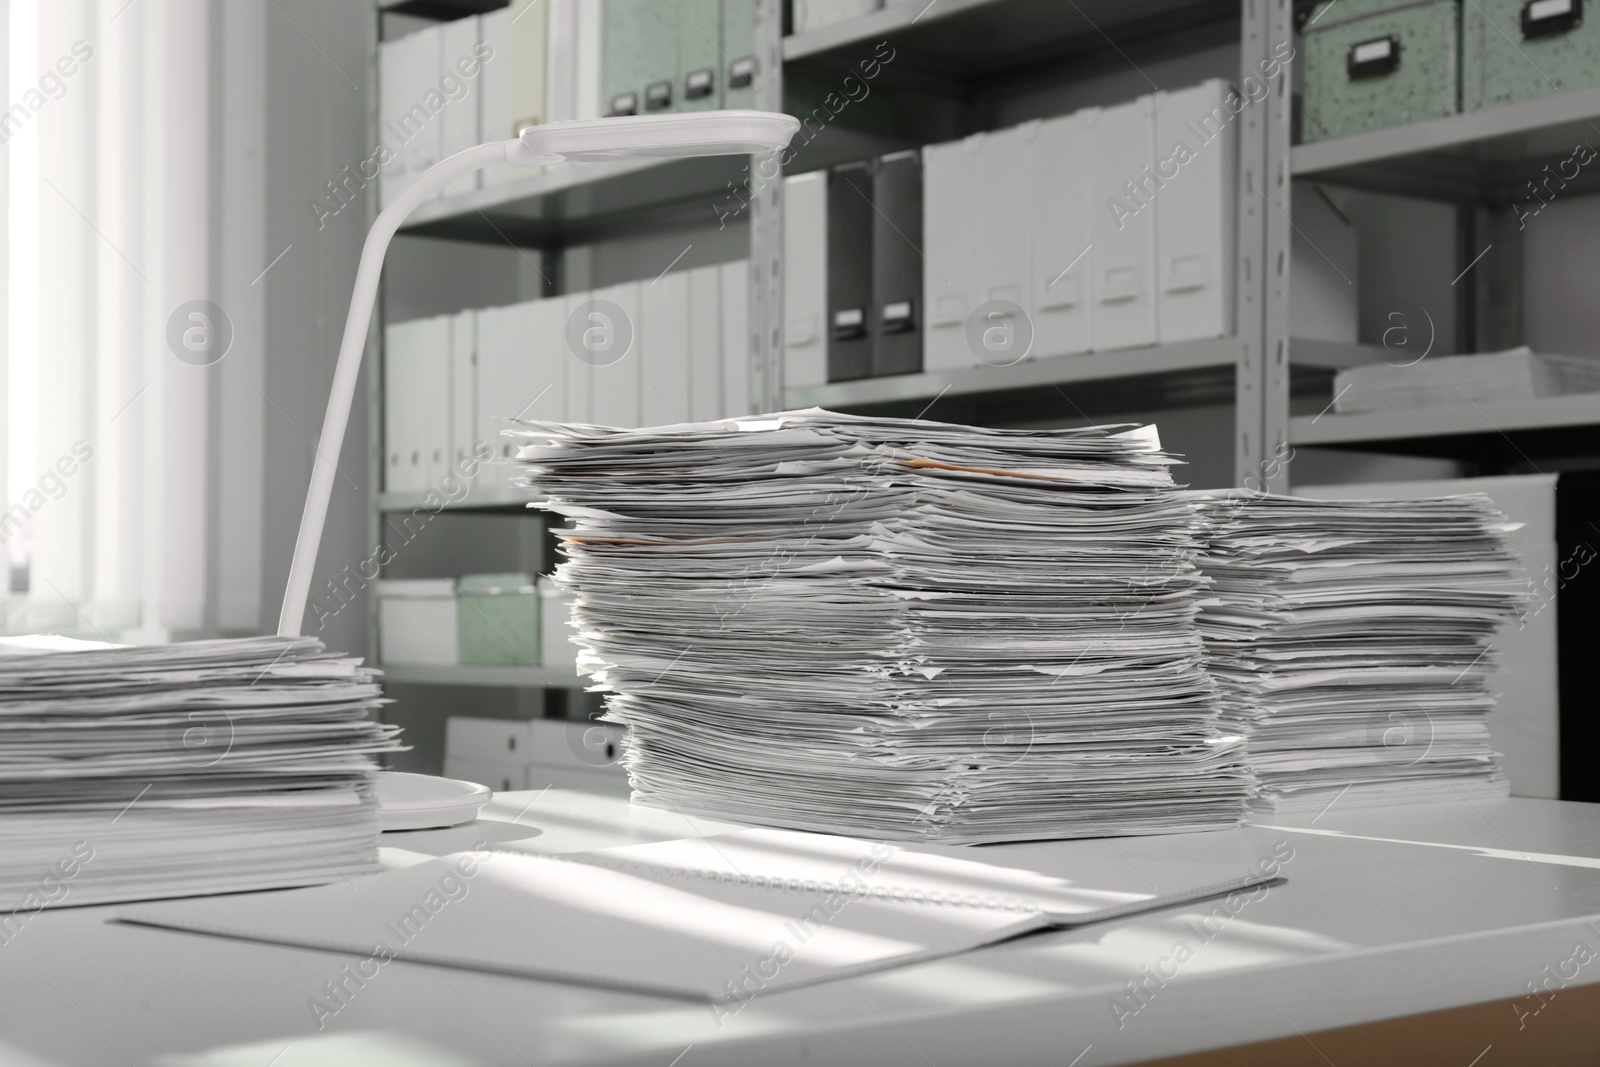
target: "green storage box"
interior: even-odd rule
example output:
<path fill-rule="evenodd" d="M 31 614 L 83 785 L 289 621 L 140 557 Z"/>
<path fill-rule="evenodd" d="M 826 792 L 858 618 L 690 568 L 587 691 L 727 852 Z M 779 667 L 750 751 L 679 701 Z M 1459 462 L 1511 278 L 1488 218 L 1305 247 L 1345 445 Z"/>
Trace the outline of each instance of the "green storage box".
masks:
<path fill-rule="evenodd" d="M 1462 110 L 1474 110 L 1600 84 L 1600 21 L 1585 24 L 1583 0 L 1476 0 L 1462 11 L 1463 58 Z"/>
<path fill-rule="evenodd" d="M 1458 112 L 1460 7 L 1456 0 L 1334 0 L 1317 5 L 1304 26 L 1304 83 L 1302 141 L 1312 142 L 1449 115 Z"/>
<path fill-rule="evenodd" d="M 492 665 L 527 666 L 540 664 L 540 626 L 541 600 L 536 591 L 532 576 L 525 573 L 466 575 L 457 581 L 458 611 L 459 660 L 463 665 Z"/>

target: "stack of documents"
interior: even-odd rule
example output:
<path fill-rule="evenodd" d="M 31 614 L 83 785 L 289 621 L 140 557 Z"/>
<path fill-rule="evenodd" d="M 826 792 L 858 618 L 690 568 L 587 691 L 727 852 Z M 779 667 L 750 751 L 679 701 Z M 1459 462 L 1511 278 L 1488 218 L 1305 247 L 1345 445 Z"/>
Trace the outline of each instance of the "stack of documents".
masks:
<path fill-rule="evenodd" d="M 1494 402 L 1600 391 L 1600 358 L 1537 354 L 1525 346 L 1501 352 L 1427 359 L 1415 363 L 1373 364 L 1340 370 L 1335 379 L 1335 411 L 1341 414 L 1411 409 L 1440 405 Z"/>
<path fill-rule="evenodd" d="M 1341 797 L 1340 805 L 1504 795 L 1507 783 L 1495 763 L 1486 718 L 1495 703 L 1485 679 L 1496 669 L 1491 644 L 1500 625 L 1519 611 L 1522 598 L 1504 536 L 1512 528 L 1482 494 L 1398 500 L 1319 500 L 1234 493 L 1206 497 L 1211 533 L 1201 564 L 1214 588 L 1199 617 L 1212 672 L 1223 689 L 1227 721 L 1247 733 L 1250 764 L 1261 780 L 1264 802 L 1281 810 L 1316 810 Z"/>
<path fill-rule="evenodd" d="M 326 653 L 317 639 L 268 637 L 137 647 L 38 637 L 0 640 L 0 909 L 39 910 L 44 907 L 316 884 L 375 869 L 378 825 L 372 786 L 376 753 L 396 750 L 398 727 L 381 725 L 370 716 L 382 701 L 373 674 L 354 659 Z"/>
<path fill-rule="evenodd" d="M 858 418 L 817 410 L 644 430 L 532 423 L 520 455 L 547 507 L 569 518 L 558 581 L 574 591 L 580 662 L 609 690 L 608 717 L 630 727 L 626 764 L 638 802 L 794 829 L 961 843 L 1163 832 L 1235 825 L 1252 788 L 1239 737 L 1224 735 L 1197 628 L 1199 506 L 1176 491 L 1154 430 L 1120 427 L 1035 432 L 990 430 L 911 420 Z"/>

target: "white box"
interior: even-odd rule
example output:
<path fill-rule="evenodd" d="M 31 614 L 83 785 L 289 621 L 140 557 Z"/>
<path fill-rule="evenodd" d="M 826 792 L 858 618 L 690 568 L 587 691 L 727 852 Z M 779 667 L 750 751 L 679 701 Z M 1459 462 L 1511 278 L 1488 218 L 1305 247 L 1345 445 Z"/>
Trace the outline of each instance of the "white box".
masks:
<path fill-rule="evenodd" d="M 599 289 L 591 294 L 594 302 L 587 311 L 588 323 L 584 328 L 580 345 L 582 352 L 574 358 L 589 361 L 594 419 L 598 425 L 632 428 L 641 425 L 641 391 L 640 282 L 631 282 Z"/>
<path fill-rule="evenodd" d="M 503 763 L 525 765 L 530 761 L 530 739 L 529 722 L 525 720 L 497 719 L 457 716 L 449 716 L 446 725 L 445 758 L 468 758 L 497 761 Z"/>
<path fill-rule="evenodd" d="M 447 753 L 443 763 L 443 777 L 451 779 L 481 784 L 497 792 L 508 792 L 527 789 L 528 771 L 526 765 L 491 760 L 453 756 Z"/>
<path fill-rule="evenodd" d="M 865 15 L 882 7 L 882 0 L 793 0 L 793 32 L 797 34 L 836 22 Z"/>
<path fill-rule="evenodd" d="M 449 362 L 451 415 L 450 422 L 451 455 L 449 464 L 450 472 L 461 478 L 478 453 L 482 427 L 477 415 L 477 310 L 466 310 L 452 317 L 450 333 L 451 341 Z"/>
<path fill-rule="evenodd" d="M 1163 343 L 1233 335 L 1235 295 L 1234 276 L 1237 200 L 1237 121 L 1225 103 L 1232 91 L 1225 81 L 1213 78 L 1185 91 L 1156 93 L 1155 174 L 1167 184 L 1159 190 L 1155 206 L 1157 263 L 1158 340 Z"/>
<path fill-rule="evenodd" d="M 978 213 L 972 256 L 976 271 L 967 300 L 972 309 L 986 307 L 979 354 L 969 351 L 972 363 L 1009 366 L 1033 352 L 1032 263 L 1031 251 L 1037 220 L 1029 202 L 1032 189 L 1032 154 L 1041 123 L 1031 122 L 1019 126 L 987 133 L 973 139 L 976 155 L 978 189 L 982 190 L 972 208 Z"/>
<path fill-rule="evenodd" d="M 709 266 L 688 271 L 689 310 L 688 315 L 690 372 L 690 420 L 696 422 L 714 421 L 725 416 L 727 409 L 722 395 L 721 319 L 719 266 Z"/>
<path fill-rule="evenodd" d="M 656 426 L 689 422 L 690 396 L 689 286 L 687 273 L 672 272 L 644 285 L 641 292 L 641 332 L 645 337 L 642 354 L 641 426 Z"/>
<path fill-rule="evenodd" d="M 1091 227 L 1095 260 L 1093 334 L 1095 351 L 1154 345 L 1157 336 L 1156 305 L 1154 287 L 1156 213 L 1153 171 L 1154 153 L 1154 97 L 1147 95 L 1127 104 L 1085 112 L 1091 132 Z"/>
<path fill-rule="evenodd" d="M 968 316 L 977 309 L 970 301 L 978 280 L 973 258 L 979 214 L 975 206 L 983 194 L 978 182 L 978 163 L 982 134 L 964 140 L 926 146 L 923 150 L 925 263 L 924 268 L 924 371 L 931 372 L 968 368 L 977 365 L 977 357 L 967 335 Z"/>
<path fill-rule="evenodd" d="M 1292 182 L 1291 197 L 1290 337 L 1356 345 L 1359 335 L 1358 265 L 1359 253 L 1357 229 L 1318 186 L 1309 182 Z"/>
<path fill-rule="evenodd" d="M 458 660 L 457 602 L 453 581 L 449 579 L 380 579 L 375 583 L 379 604 L 379 658 L 383 664 L 415 664 L 456 665 Z"/>
<path fill-rule="evenodd" d="M 541 719 L 528 722 L 530 740 L 528 762 L 532 764 L 601 772 L 617 769 L 617 763 L 621 758 L 625 728 L 617 724 L 600 722 Z"/>
<path fill-rule="evenodd" d="M 1094 258 L 1089 229 L 1089 137 L 1087 119 L 1080 113 L 1041 122 L 1035 138 L 1031 162 L 1032 182 L 1030 205 L 1034 217 L 1033 262 L 1034 354 L 1044 357 L 1088 352 L 1092 345 L 1092 301 L 1090 297 Z"/>
<path fill-rule="evenodd" d="M 816 387 L 827 383 L 827 336 L 825 327 L 827 296 L 827 170 L 786 177 L 783 190 L 784 351 L 783 356 L 783 385 L 787 389 Z"/>
<path fill-rule="evenodd" d="M 753 413 L 752 392 L 752 353 L 749 323 L 750 267 L 749 259 L 725 264 L 720 268 L 721 290 L 720 296 L 722 319 L 721 342 L 723 393 L 726 417 L 735 417 Z"/>
<path fill-rule="evenodd" d="M 562 589 L 546 576 L 541 576 L 535 581 L 541 600 L 540 636 L 541 644 L 541 664 L 545 666 L 575 668 L 579 648 L 571 640 L 575 633 L 571 618 L 571 610 L 576 598 Z"/>
<path fill-rule="evenodd" d="M 591 423 L 595 422 L 593 400 L 593 370 L 588 360 L 579 358 L 573 352 L 570 337 L 574 321 L 593 294 L 586 292 L 577 292 L 560 299 L 563 304 L 561 356 L 563 371 L 563 419 L 568 422 Z"/>
<path fill-rule="evenodd" d="M 471 16 L 442 24 L 439 28 L 442 35 L 440 68 L 434 84 L 443 90 L 459 84 L 462 90 L 455 98 L 444 94 L 445 104 L 437 120 L 440 124 L 440 159 L 445 158 L 486 141 L 480 130 L 479 100 L 481 93 L 481 73 L 469 78 L 462 74 L 462 67 L 477 62 L 473 53 L 481 34 L 478 16 Z M 443 197 L 476 189 L 479 185 L 479 171 L 454 177 L 438 194 Z"/>

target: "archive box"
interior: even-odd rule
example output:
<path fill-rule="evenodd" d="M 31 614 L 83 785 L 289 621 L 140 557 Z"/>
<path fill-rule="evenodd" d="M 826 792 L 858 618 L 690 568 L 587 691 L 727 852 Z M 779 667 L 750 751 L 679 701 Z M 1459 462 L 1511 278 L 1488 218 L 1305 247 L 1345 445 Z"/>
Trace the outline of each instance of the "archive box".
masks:
<path fill-rule="evenodd" d="M 1584 21 L 1584 0 L 1477 0 L 1463 12 L 1462 33 L 1463 48 L 1462 109 L 1473 110 L 1600 84 L 1600 23 Z"/>
<path fill-rule="evenodd" d="M 1334 0 L 1316 6 L 1303 29 L 1304 55 L 1303 141 L 1312 142 L 1449 115 L 1458 112 L 1460 7 L 1456 0 Z"/>
<path fill-rule="evenodd" d="M 451 579 L 380 579 L 376 584 L 379 607 L 380 660 L 385 664 L 410 664 L 455 665 L 458 661 L 456 590 Z"/>
<path fill-rule="evenodd" d="M 459 640 L 461 663 L 468 665 L 530 666 L 540 663 L 540 601 L 531 576 L 524 573 L 464 575 L 457 583 L 459 599 Z"/>

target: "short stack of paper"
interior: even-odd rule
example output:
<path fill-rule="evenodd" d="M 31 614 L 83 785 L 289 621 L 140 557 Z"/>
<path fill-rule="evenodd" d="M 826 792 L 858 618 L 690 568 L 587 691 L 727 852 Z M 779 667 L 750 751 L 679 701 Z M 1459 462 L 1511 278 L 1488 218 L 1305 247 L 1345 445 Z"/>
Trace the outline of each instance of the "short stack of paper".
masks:
<path fill-rule="evenodd" d="M 1199 617 L 1212 673 L 1224 690 L 1225 721 L 1245 731 L 1251 767 L 1262 781 L 1262 802 L 1279 810 L 1319 810 L 1338 798 L 1341 806 L 1504 795 L 1507 783 L 1495 764 L 1486 717 L 1495 704 L 1485 680 L 1495 667 L 1491 644 L 1499 626 L 1518 612 L 1522 597 L 1503 535 L 1511 528 L 1483 494 L 1421 499 L 1332 501 L 1238 493 L 1208 496 L 1209 539 L 1200 563 L 1214 588 Z"/>
<path fill-rule="evenodd" d="M 40 637 L 0 639 L 0 909 L 35 912 L 45 907 L 317 884 L 376 869 L 378 824 L 372 788 L 376 753 L 398 749 L 397 729 L 371 718 L 381 701 L 379 687 L 359 660 L 326 653 L 317 639 L 268 637 L 133 647 Z"/>
<path fill-rule="evenodd" d="M 1341 414 L 1413 409 L 1439 405 L 1494 402 L 1600 391 L 1600 358 L 1539 354 L 1524 346 L 1501 352 L 1424 359 L 1413 364 L 1397 358 L 1395 362 L 1365 365 L 1341 370 L 1335 377 L 1335 411 Z"/>
<path fill-rule="evenodd" d="M 1153 430 L 1119 427 L 1037 432 L 987 430 L 912 420 L 859 418 L 812 411 L 638 431 L 537 423 L 520 455 L 549 508 L 571 519 L 557 580 L 575 591 L 581 662 L 610 691 L 608 716 L 631 730 L 626 762 L 638 802 L 788 828 L 957 843 L 1164 832 L 1235 825 L 1253 788 L 1237 737 L 1224 736 L 1195 621 L 1201 579 L 1196 567 L 1198 507 L 1176 490 Z"/>

